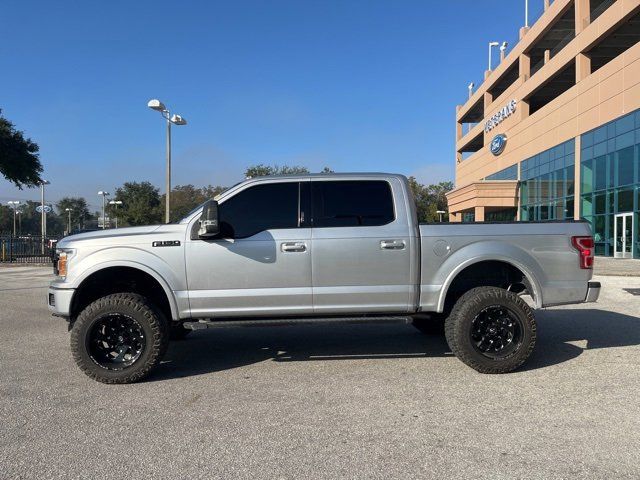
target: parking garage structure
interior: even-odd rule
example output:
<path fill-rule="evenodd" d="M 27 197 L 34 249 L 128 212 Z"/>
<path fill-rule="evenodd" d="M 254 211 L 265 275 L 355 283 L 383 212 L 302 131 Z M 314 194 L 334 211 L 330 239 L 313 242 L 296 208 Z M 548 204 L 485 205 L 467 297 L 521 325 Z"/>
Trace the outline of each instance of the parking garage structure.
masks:
<path fill-rule="evenodd" d="M 520 40 L 493 71 L 486 71 L 484 81 L 456 111 L 456 188 L 447 195 L 451 221 L 547 221 L 585 218 L 592 226 L 598 255 L 640 258 L 640 0 L 556 0 L 552 3 L 545 1 L 545 11 L 534 25 L 520 29 Z"/>

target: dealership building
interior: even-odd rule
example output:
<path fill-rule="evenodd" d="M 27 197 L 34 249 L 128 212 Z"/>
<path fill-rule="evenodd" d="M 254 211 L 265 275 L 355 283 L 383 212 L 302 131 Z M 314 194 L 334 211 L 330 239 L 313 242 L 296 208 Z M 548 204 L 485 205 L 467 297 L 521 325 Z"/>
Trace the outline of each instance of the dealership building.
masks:
<path fill-rule="evenodd" d="M 486 71 L 483 83 L 474 91 L 470 88 L 468 101 L 456 110 L 456 188 L 447 195 L 451 221 L 543 221 L 584 218 L 592 224 L 597 254 L 625 258 L 640 258 L 640 0 L 538 0 L 544 3 L 544 12 L 534 25 L 520 29 L 520 41 L 508 52 L 503 48 L 500 62 L 495 69 Z"/>

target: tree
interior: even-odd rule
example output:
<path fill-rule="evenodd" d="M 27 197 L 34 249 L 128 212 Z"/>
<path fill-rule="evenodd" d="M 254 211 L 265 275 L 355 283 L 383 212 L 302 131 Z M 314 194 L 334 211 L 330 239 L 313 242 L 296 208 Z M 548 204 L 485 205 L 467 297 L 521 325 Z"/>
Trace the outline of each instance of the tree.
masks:
<path fill-rule="evenodd" d="M 245 178 L 253 178 L 262 176 L 292 174 L 304 174 L 309 173 L 308 167 L 300 166 L 283 166 L 281 167 L 276 165 L 272 166 L 269 166 L 262 164 L 250 166 L 245 170 Z"/>
<path fill-rule="evenodd" d="M 443 182 L 426 186 L 419 183 L 414 177 L 409 177 L 409 186 L 414 196 L 419 222 L 434 222 L 439 221 L 439 217 L 438 210 L 447 211 L 447 204 L 446 193 L 453 189 L 453 182 Z M 448 221 L 448 213 L 443 215 L 443 221 Z"/>
<path fill-rule="evenodd" d="M 253 178 L 261 176 L 278 175 L 308 174 L 310 172 L 308 168 L 303 166 L 277 166 L 279 165 L 270 166 L 262 164 L 249 166 L 245 171 L 245 178 Z M 320 173 L 334 173 L 334 171 L 330 168 L 325 166 Z"/>
<path fill-rule="evenodd" d="M 124 223 L 132 226 L 158 224 L 162 222 L 163 212 L 160 199 L 159 190 L 146 180 L 142 182 L 125 182 L 122 187 L 117 188 L 115 192 L 115 198 L 123 202 L 118 208 L 118 217 Z M 109 207 L 109 213 L 112 207 Z"/>
<path fill-rule="evenodd" d="M 72 230 L 74 225 L 77 225 L 79 229 L 84 228 L 84 222 L 92 217 L 87 205 L 86 199 L 82 197 L 64 197 L 57 202 L 56 207 L 58 213 L 65 221 L 65 226 L 68 222 L 68 215 L 67 208 L 71 208 L 71 218 Z"/>
<path fill-rule="evenodd" d="M 36 186 L 41 180 L 40 174 L 42 173 L 43 168 L 39 159 L 39 148 L 37 144 L 30 139 L 24 137 L 23 132 L 16 130 L 13 124 L 1 115 L 0 109 L 0 172 L 6 179 L 14 184 L 20 189 L 24 186 L 31 187 Z"/>
<path fill-rule="evenodd" d="M 171 192 L 171 200 L 170 217 L 171 221 L 177 221 L 183 218 L 192 210 L 209 199 L 213 198 L 222 192 L 226 190 L 226 187 L 209 185 L 205 187 L 196 187 L 191 184 L 181 186 L 179 185 L 174 187 Z M 165 194 L 160 196 L 161 205 L 165 205 Z"/>

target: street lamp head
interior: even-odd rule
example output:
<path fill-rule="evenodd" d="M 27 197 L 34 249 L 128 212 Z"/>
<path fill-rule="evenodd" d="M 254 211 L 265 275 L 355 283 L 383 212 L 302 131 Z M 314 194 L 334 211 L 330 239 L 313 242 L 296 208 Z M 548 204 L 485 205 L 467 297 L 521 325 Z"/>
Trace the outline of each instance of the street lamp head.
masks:
<path fill-rule="evenodd" d="M 186 119 L 185 119 L 179 115 L 175 114 L 173 115 L 172 115 L 170 120 L 173 124 L 178 125 L 186 125 L 187 123 Z"/>
<path fill-rule="evenodd" d="M 107 196 L 111 195 L 110 194 L 109 192 L 104 191 L 100 191 L 99 190 L 98 195 Z"/>
<path fill-rule="evenodd" d="M 489 46 L 492 47 L 498 46 L 499 44 L 499 42 L 495 41 L 493 42 L 489 42 Z"/>
<path fill-rule="evenodd" d="M 446 214 L 446 211 L 442 210 L 437 210 L 436 213 L 439 214 Z"/>
<path fill-rule="evenodd" d="M 508 46 L 508 42 L 507 41 L 503 41 L 500 47 L 501 52 L 506 50 Z"/>
<path fill-rule="evenodd" d="M 474 82 L 472 82 L 468 85 L 468 89 L 471 90 L 473 89 L 475 85 Z"/>
<path fill-rule="evenodd" d="M 44 180 L 44 179 L 40 181 L 40 185 L 49 185 L 51 182 L 47 180 Z"/>
<path fill-rule="evenodd" d="M 165 106 L 160 100 L 156 99 L 151 99 L 148 103 L 148 107 L 154 110 L 159 111 L 161 112 L 166 110 Z"/>
<path fill-rule="evenodd" d="M 65 211 L 69 212 L 73 210 L 70 208 L 65 208 Z"/>
<path fill-rule="evenodd" d="M 110 203 L 108 204 L 113 205 L 122 205 L 123 202 L 119 200 L 112 200 L 108 202 Z"/>

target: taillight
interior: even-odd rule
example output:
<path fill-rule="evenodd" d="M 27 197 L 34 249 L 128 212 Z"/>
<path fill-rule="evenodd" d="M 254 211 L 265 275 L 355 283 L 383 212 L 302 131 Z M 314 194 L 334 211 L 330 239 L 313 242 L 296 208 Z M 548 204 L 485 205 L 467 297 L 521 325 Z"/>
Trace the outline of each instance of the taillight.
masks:
<path fill-rule="evenodd" d="M 579 264 L 581 269 L 592 269 L 594 260 L 594 242 L 592 236 L 575 236 L 571 238 L 573 247 L 577 249 L 579 253 Z"/>

